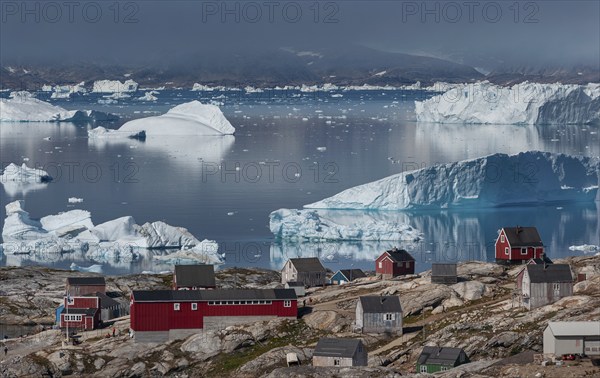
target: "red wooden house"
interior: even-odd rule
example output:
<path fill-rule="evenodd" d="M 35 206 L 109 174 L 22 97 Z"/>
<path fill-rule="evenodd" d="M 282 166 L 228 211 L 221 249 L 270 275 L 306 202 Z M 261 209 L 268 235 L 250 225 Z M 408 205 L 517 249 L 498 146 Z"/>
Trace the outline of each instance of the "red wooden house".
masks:
<path fill-rule="evenodd" d="M 64 310 L 60 315 L 60 327 L 65 328 L 67 327 L 71 329 L 90 330 L 97 328 L 100 320 L 100 310 L 97 308 L 88 308 L 82 309 L 70 308 Z"/>
<path fill-rule="evenodd" d="M 403 275 L 414 274 L 415 270 L 415 259 L 406 251 L 395 248 L 385 252 L 376 259 L 376 273 L 381 275 L 383 279 L 387 279 Z"/>
<path fill-rule="evenodd" d="M 222 329 L 229 326 L 279 318 L 297 319 L 297 298 L 294 289 L 260 289 L 248 290 L 234 289 L 232 290 L 169 290 L 147 291 L 133 291 L 131 298 L 130 312 L 131 328 L 134 332 L 136 341 L 149 342 L 159 342 L 171 339 L 184 338 L 205 329 Z"/>
<path fill-rule="evenodd" d="M 516 227 L 506 227 L 501 229 L 495 244 L 495 253 L 496 261 L 500 263 L 524 263 L 532 259 L 540 259 L 544 253 L 544 247 L 540 235 L 535 227 L 524 227 L 518 226 Z"/>

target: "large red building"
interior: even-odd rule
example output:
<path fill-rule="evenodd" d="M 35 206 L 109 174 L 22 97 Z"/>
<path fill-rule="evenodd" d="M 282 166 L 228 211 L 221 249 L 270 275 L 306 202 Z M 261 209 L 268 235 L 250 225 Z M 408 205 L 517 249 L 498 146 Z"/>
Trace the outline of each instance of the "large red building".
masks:
<path fill-rule="evenodd" d="M 387 279 L 403 275 L 414 274 L 415 270 L 415 259 L 406 251 L 395 248 L 385 252 L 376 259 L 376 273 L 385 279 Z"/>
<path fill-rule="evenodd" d="M 130 315 L 131 325 L 136 341 L 145 341 L 158 342 L 171 339 L 184 338 L 205 329 L 222 329 L 228 326 L 280 318 L 297 319 L 297 298 L 294 289 L 262 289 L 248 290 L 234 289 L 232 290 L 169 290 L 147 291 L 133 291 L 131 298 Z"/>
<path fill-rule="evenodd" d="M 502 263 L 524 263 L 532 259 L 539 259 L 543 257 L 544 251 L 544 247 L 540 235 L 535 227 L 524 227 L 519 226 L 515 227 L 506 227 L 501 229 L 495 244 L 495 253 L 496 261 Z"/>

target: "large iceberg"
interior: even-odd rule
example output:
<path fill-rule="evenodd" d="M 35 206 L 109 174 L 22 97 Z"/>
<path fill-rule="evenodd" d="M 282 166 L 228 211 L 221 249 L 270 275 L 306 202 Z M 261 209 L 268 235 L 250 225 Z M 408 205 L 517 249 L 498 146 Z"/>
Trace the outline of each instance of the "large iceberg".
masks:
<path fill-rule="evenodd" d="M 600 84 L 574 85 L 530 83 L 526 82 L 507 87 L 498 86 L 487 82 L 480 82 L 452 87 L 444 93 L 423 101 L 415 101 L 415 108 L 417 121 L 440 123 L 504 124 L 586 124 L 600 121 Z"/>
<path fill-rule="evenodd" d="M 15 182 L 24 184 L 29 183 L 44 183 L 49 182 L 53 179 L 46 171 L 39 169 L 34 168 L 30 168 L 24 163 L 20 166 L 11 162 L 7 167 L 5 167 L 2 175 L 0 175 L 0 183 L 4 184 L 8 182 Z"/>
<path fill-rule="evenodd" d="M 217 254 L 217 250 L 204 248 L 209 241 L 200 241 L 184 228 L 171 226 L 163 222 L 146 223 L 141 226 L 137 225 L 132 217 L 126 216 L 94 226 L 89 212 L 84 210 L 73 210 L 55 215 L 46 216 L 37 221 L 31 219 L 28 212 L 23 209 L 24 201 L 15 201 L 6 205 L 7 216 L 2 232 L 4 242 L 1 246 L 4 254 L 24 254 L 81 252 L 94 261 L 101 262 L 118 259 L 133 260 L 137 255 L 136 249 L 175 249 L 196 255 L 196 259 L 222 262 L 222 257 Z"/>
<path fill-rule="evenodd" d="M 328 240 L 351 241 L 363 240 L 382 241 L 403 241 L 416 242 L 422 238 L 422 234 L 409 225 L 395 222 L 386 222 L 373 219 L 359 219 L 352 217 L 348 219 L 336 218 L 329 218 L 325 215 L 321 215 L 315 210 L 281 209 L 270 213 L 270 229 L 277 239 L 295 240 L 299 241 L 308 240 Z"/>
<path fill-rule="evenodd" d="M 580 201 L 594 201 L 598 190 L 598 171 L 600 167 L 599 158 L 593 158 L 535 151 L 531 151 L 514 155 L 498 154 L 447 164 L 440 164 L 430 167 L 401 173 L 373 182 L 351 188 L 329 198 L 304 206 L 315 209 L 377 209 L 381 210 L 432 209 L 464 207 L 491 207 L 522 204 L 534 204 L 547 202 Z"/>
<path fill-rule="evenodd" d="M 129 121 L 122 126 L 118 131 L 136 132 L 145 131 L 148 137 L 155 136 L 209 136 L 234 134 L 235 129 L 225 117 L 218 106 L 202 104 L 198 101 L 192 101 L 176 106 L 169 110 L 166 114 Z"/>
<path fill-rule="evenodd" d="M 86 121 L 110 121 L 118 119 L 115 115 L 109 114 L 92 110 L 68 110 L 34 98 L 21 96 L 9 99 L 0 99 L 0 122 L 63 122 Z"/>
<path fill-rule="evenodd" d="M 138 83 L 130 79 L 122 83 L 117 80 L 101 80 L 93 82 L 93 87 L 92 92 L 97 93 L 115 93 L 132 92 L 136 92 L 138 88 Z"/>

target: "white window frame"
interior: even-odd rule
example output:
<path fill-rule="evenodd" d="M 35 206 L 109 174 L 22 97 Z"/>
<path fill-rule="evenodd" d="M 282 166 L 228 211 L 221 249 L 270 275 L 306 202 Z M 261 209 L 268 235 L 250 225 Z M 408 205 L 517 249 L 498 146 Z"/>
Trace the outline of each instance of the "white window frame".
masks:
<path fill-rule="evenodd" d="M 174 303 L 173 307 L 174 311 L 180 311 L 180 303 Z"/>
<path fill-rule="evenodd" d="M 500 238 L 501 243 L 505 243 L 505 236 L 503 233 Z"/>
<path fill-rule="evenodd" d="M 391 321 L 395 320 L 395 314 L 391 313 L 385 313 L 384 316 L 384 320 L 387 321 Z"/>
<path fill-rule="evenodd" d="M 378 262 L 379 266 L 379 269 L 382 269 L 383 268 L 383 264 L 382 263 L 384 262 L 380 261 Z"/>
<path fill-rule="evenodd" d="M 421 365 L 420 368 L 420 373 L 427 373 L 427 366 L 425 365 Z"/>
<path fill-rule="evenodd" d="M 442 366 L 441 369 L 441 371 L 447 371 L 448 369 L 448 367 L 444 366 Z"/>
<path fill-rule="evenodd" d="M 191 310 L 193 311 L 197 311 L 198 307 L 198 303 L 191 303 Z"/>
<path fill-rule="evenodd" d="M 74 305 L 75 302 L 74 297 L 68 297 L 67 300 L 67 304 L 70 305 Z"/>
<path fill-rule="evenodd" d="M 527 253 L 527 248 L 525 247 L 524 249 L 522 246 L 521 251 L 521 255 L 527 255 L 528 251 Z"/>
<path fill-rule="evenodd" d="M 284 304 L 282 305 L 285 307 L 289 307 L 287 308 L 291 307 L 291 300 L 284 300 Z"/>
<path fill-rule="evenodd" d="M 334 366 L 340 366 L 341 364 L 341 360 L 339 358 L 335 358 L 334 361 Z"/>
<path fill-rule="evenodd" d="M 510 254 L 509 250 L 510 251 L 509 247 L 505 247 L 505 255 L 509 256 Z"/>

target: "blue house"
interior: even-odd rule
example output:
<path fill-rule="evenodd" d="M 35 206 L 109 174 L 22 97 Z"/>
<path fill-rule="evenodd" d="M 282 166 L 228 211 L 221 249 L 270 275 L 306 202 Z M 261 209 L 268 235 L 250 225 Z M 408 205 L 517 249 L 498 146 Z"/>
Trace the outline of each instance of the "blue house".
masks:
<path fill-rule="evenodd" d="M 345 269 L 343 270 L 338 270 L 331 278 L 329 283 L 333 285 L 341 285 L 352 281 L 358 278 L 366 277 L 366 274 L 360 269 Z"/>

